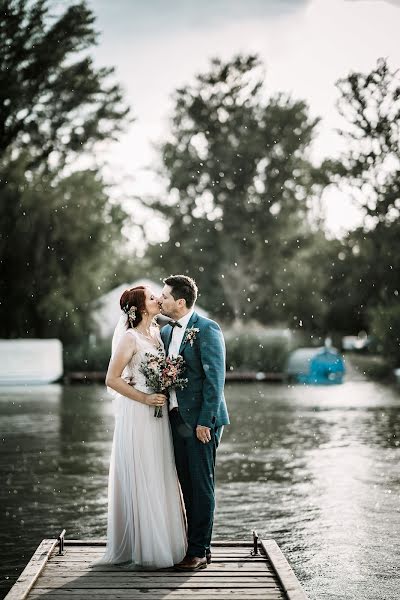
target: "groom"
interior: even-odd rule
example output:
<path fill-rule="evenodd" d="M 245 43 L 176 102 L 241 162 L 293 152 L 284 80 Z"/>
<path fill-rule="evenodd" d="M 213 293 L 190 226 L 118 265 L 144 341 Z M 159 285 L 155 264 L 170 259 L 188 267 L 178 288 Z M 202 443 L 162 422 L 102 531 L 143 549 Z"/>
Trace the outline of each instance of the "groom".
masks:
<path fill-rule="evenodd" d="M 215 504 L 214 480 L 216 453 L 224 424 L 229 424 L 229 420 L 224 395 L 225 367 L 225 345 L 221 330 L 217 323 L 198 314 L 193 308 L 197 297 L 197 286 L 192 278 L 182 275 L 174 275 L 165 279 L 160 301 L 161 312 L 175 321 L 162 328 L 161 334 L 167 355 L 174 356 L 181 354 L 184 358 L 188 383 L 184 390 L 170 391 L 169 404 L 169 413 L 173 439 L 176 465 L 185 503 L 188 528 L 188 545 L 186 557 L 174 567 L 182 571 L 194 571 L 205 568 L 211 560 L 210 548 Z"/>

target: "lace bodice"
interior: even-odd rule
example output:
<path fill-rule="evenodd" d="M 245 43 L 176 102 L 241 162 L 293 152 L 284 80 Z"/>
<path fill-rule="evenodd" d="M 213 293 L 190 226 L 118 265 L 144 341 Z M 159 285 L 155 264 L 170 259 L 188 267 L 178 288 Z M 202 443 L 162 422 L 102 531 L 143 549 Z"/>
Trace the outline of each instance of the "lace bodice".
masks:
<path fill-rule="evenodd" d="M 153 391 L 147 388 L 144 375 L 140 371 L 140 366 L 146 359 L 146 353 L 157 354 L 160 348 L 164 351 L 164 347 L 158 327 L 151 327 L 151 333 L 158 345 L 157 348 L 154 343 L 134 328 L 126 330 L 135 339 L 135 351 L 130 361 L 124 371 L 124 378 L 127 377 L 132 378 L 134 387 L 139 390 L 147 393 Z"/>

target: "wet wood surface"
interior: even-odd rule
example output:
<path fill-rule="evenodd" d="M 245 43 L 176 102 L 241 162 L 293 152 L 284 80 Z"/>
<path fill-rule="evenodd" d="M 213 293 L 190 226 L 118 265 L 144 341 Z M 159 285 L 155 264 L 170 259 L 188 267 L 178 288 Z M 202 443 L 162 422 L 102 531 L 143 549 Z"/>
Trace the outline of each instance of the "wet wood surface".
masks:
<path fill-rule="evenodd" d="M 257 554 L 253 554 L 253 544 L 239 541 L 222 541 L 212 543 L 212 562 L 206 569 L 189 573 L 176 571 L 172 568 L 153 571 L 133 571 L 114 565 L 96 566 L 92 564 L 104 554 L 105 540 L 65 540 L 64 555 L 58 555 L 57 540 L 43 540 L 29 563 L 5 599 L 16 600 L 47 598 L 51 600 L 64 600 L 68 598 L 75 600 L 140 600 L 149 599 L 188 600 L 262 600 L 306 600 L 306 596 L 289 564 L 274 540 L 262 540 L 258 543 Z"/>

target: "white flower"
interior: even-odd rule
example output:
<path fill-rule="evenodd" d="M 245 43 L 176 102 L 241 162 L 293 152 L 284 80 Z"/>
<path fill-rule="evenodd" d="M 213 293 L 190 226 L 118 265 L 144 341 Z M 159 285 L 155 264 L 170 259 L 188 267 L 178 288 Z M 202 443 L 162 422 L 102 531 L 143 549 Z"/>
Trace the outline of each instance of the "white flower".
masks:
<path fill-rule="evenodd" d="M 199 328 L 192 327 L 188 329 L 187 328 L 186 333 L 185 342 L 189 342 L 192 347 L 194 342 L 194 341 L 196 338 L 198 331 L 199 333 Z"/>

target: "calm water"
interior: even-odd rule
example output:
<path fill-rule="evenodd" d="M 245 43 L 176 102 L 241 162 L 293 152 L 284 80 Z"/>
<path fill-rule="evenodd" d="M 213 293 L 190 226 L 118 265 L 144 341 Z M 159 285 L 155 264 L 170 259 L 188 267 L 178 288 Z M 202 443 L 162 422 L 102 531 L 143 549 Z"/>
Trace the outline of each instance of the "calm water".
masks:
<path fill-rule="evenodd" d="M 399 542 L 400 536 L 400 392 L 365 380 L 327 388 L 261 384 L 227 385 L 227 396 L 233 424 L 225 430 L 219 454 L 215 537 L 250 539 L 253 527 L 264 537 L 275 537 L 312 600 L 397 600 L 400 596 Z M 68 537 L 99 537 L 105 534 L 107 473 L 113 422 L 111 404 L 102 386 L 63 387 L 55 385 L 42 388 L 0 388 L 1 437 L 2 441 L 0 501 L 1 519 L 0 562 L 3 596 L 43 537 L 55 537 L 64 526 Z"/>

